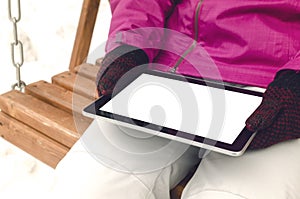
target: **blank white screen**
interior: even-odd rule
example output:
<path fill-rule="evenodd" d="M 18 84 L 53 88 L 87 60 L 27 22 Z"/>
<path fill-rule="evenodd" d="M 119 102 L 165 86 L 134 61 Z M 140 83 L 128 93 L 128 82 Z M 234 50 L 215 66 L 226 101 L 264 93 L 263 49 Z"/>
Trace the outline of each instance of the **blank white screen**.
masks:
<path fill-rule="evenodd" d="M 205 86 L 177 80 L 155 76 L 147 74 L 142 74 L 102 107 L 100 110 L 147 122 L 166 127 L 224 142 L 230 144 L 232 144 L 243 128 L 246 120 L 255 109 L 257 108 L 261 101 L 261 97 L 220 89 Z M 193 106 L 193 118 L 189 118 L 183 123 L 183 109 L 188 106 Z M 218 122 L 217 128 L 211 124 L 216 118 Z M 196 127 L 194 122 L 188 123 L 186 121 L 195 119 L 196 112 Z M 184 95 L 178 91 L 186 90 Z M 215 107 L 223 106 L 219 110 Z M 217 132 L 213 129 L 218 129 Z"/>

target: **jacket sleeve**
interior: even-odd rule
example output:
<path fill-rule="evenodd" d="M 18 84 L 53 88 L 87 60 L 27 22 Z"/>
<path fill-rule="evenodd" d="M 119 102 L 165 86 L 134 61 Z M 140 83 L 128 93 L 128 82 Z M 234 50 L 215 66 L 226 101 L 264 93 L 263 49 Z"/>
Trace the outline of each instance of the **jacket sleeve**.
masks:
<path fill-rule="evenodd" d="M 300 71 L 300 49 L 293 58 L 289 61 L 282 67 L 278 70 L 288 69 L 297 70 L 295 71 Z"/>
<path fill-rule="evenodd" d="M 144 50 L 148 56 L 150 62 L 152 62 L 153 58 L 157 55 L 160 45 L 162 45 L 163 29 L 165 25 L 166 19 L 171 13 L 174 7 L 173 0 L 110 0 L 112 16 L 109 33 L 108 40 L 106 44 L 106 52 L 108 52 L 119 46 L 123 44 L 134 46 L 140 48 Z"/>

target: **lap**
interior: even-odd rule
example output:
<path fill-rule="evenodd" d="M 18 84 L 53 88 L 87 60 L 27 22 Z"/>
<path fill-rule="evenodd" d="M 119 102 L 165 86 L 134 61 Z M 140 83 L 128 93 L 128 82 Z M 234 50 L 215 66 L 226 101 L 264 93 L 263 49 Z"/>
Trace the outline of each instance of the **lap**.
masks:
<path fill-rule="evenodd" d="M 92 150 L 87 146 L 97 142 L 97 136 L 93 135 L 96 131 L 95 126 L 99 125 L 94 122 L 91 126 L 58 165 L 56 169 L 56 180 L 54 184 L 52 193 L 54 198 L 87 198 L 91 199 L 95 198 L 130 198 L 134 199 L 147 198 L 168 198 L 170 189 L 174 187 L 179 181 L 183 179 L 190 169 L 198 162 L 197 149 L 189 147 L 177 158 L 163 166 L 154 164 L 157 168 L 152 167 L 148 170 L 140 170 L 139 167 L 144 166 L 139 163 L 135 164 L 135 156 L 128 156 L 128 161 L 133 161 L 129 164 L 125 164 L 126 158 L 120 159 L 113 159 L 124 162 L 112 162 L 112 157 L 108 158 L 110 154 L 113 156 L 117 153 L 112 151 L 102 152 L 110 146 L 105 147 L 106 143 L 98 143 L 97 152 L 94 147 Z M 150 159 L 155 156 L 149 156 L 148 160 L 145 160 L 144 165 L 147 165 L 154 161 L 158 162 L 170 158 L 169 154 L 176 146 L 180 148 L 182 144 L 179 143 L 166 150 L 162 150 L 158 159 Z M 148 149 L 154 149 L 158 150 L 162 147 L 166 147 L 169 141 L 163 140 L 156 140 L 157 142 L 150 141 L 153 145 L 149 144 Z M 109 140 L 115 144 L 119 141 L 117 140 L 113 141 L 111 136 Z M 151 151 L 143 151 L 142 155 L 146 155 Z M 123 169 L 124 165 L 129 166 L 128 170 Z M 140 146 L 135 146 L 134 150 L 138 150 Z M 109 132 L 115 133 L 113 129 Z M 117 135 L 117 139 L 121 138 Z M 133 150 L 122 146 L 129 150 Z M 136 161 L 140 161 L 138 157 Z M 131 144 L 136 143 L 132 141 Z M 115 166 L 122 165 L 122 167 Z"/>
<path fill-rule="evenodd" d="M 295 199 L 300 198 L 300 180 L 300 139 L 297 140 L 287 141 L 262 150 L 252 151 L 246 152 L 242 157 L 231 157 L 216 153 L 210 153 L 200 164 L 195 174 L 186 187 L 183 193 L 183 199 L 192 199 L 196 198 L 215 199 L 221 198 L 240 199 L 250 198 L 261 199 L 269 198 L 278 199 L 286 198 Z"/>

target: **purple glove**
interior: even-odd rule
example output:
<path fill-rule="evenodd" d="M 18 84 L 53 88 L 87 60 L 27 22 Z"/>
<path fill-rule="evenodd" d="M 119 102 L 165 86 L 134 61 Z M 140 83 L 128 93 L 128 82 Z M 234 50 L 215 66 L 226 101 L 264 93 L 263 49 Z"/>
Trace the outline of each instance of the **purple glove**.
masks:
<path fill-rule="evenodd" d="M 98 95 L 100 96 L 112 93 L 113 90 L 117 82 L 123 75 L 134 67 L 148 63 L 148 58 L 144 51 L 133 46 L 123 45 L 106 54 L 101 64 L 100 70 L 98 72 L 96 80 Z"/>
<path fill-rule="evenodd" d="M 247 120 L 246 125 L 247 129 L 251 131 L 257 131 L 257 133 L 250 145 L 248 149 L 258 149 L 267 147 L 280 142 L 292 139 L 300 138 L 300 72 L 292 70 L 282 70 L 277 73 L 272 83 L 271 82 L 263 96 L 263 99 L 261 104 Z"/>

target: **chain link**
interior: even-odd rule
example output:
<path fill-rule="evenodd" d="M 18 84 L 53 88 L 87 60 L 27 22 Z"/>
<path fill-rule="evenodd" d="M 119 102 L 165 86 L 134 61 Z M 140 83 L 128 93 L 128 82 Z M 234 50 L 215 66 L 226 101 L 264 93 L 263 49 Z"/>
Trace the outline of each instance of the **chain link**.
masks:
<path fill-rule="evenodd" d="M 11 44 L 11 58 L 13 66 L 16 68 L 16 77 L 17 83 L 16 83 L 12 85 L 12 89 L 14 89 L 18 88 L 18 90 L 23 91 L 26 85 L 24 81 L 21 80 L 21 66 L 22 66 L 24 62 L 24 58 L 23 43 L 19 40 L 18 35 L 17 23 L 21 20 L 21 9 L 20 0 L 15 0 L 16 4 L 16 15 L 13 15 L 13 11 L 12 0 L 8 0 L 8 10 L 9 20 L 12 22 L 13 26 L 13 37 L 14 41 Z"/>

